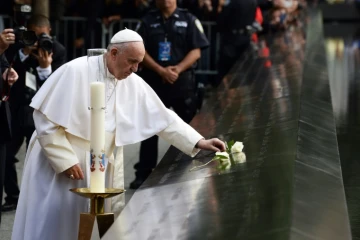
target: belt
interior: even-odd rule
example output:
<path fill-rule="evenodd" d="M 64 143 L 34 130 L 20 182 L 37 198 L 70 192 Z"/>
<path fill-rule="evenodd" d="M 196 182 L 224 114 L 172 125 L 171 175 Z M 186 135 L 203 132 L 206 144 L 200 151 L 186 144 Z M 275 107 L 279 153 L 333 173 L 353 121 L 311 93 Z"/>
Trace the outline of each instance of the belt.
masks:
<path fill-rule="evenodd" d="M 231 32 L 235 35 L 240 34 L 244 34 L 246 31 L 243 29 L 233 29 Z"/>
<path fill-rule="evenodd" d="M 235 35 L 239 34 L 240 35 L 248 34 L 250 29 L 251 29 L 251 26 L 246 26 L 245 28 L 233 29 L 231 29 L 231 32 Z"/>

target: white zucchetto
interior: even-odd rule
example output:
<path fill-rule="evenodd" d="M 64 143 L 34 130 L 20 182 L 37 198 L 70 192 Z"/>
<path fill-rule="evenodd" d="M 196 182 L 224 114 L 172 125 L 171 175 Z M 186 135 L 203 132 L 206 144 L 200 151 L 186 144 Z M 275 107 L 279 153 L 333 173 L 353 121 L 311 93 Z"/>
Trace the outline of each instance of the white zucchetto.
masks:
<path fill-rule="evenodd" d="M 111 43 L 116 43 L 133 42 L 143 42 L 143 40 L 141 36 L 136 32 L 132 30 L 128 29 L 124 29 L 116 33 L 112 38 L 110 42 Z"/>

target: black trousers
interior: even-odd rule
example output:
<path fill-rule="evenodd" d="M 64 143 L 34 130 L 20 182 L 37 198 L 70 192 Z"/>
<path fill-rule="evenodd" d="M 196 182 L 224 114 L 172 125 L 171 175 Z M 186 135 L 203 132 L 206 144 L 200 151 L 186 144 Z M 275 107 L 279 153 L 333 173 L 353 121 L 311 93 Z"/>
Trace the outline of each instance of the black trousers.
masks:
<path fill-rule="evenodd" d="M 6 144 L 2 143 L 0 143 L 0 187 L 1 187 L 0 196 L 1 202 L 2 200 L 3 194 L 3 190 L 2 192 L 5 176 L 5 170 L 6 152 Z M 1 214 L 2 210 L 1 208 L 2 204 L 0 204 L 0 224 L 1 222 Z"/>
<path fill-rule="evenodd" d="M 173 107 L 172 108 L 184 122 L 188 123 L 192 120 L 196 113 L 197 109 L 196 87 L 195 84 L 195 76 L 192 72 L 179 77 L 178 81 L 188 82 L 188 86 L 184 88 L 179 86 L 179 88 L 167 89 L 161 90 L 157 89 L 155 90 L 162 101 L 167 108 Z M 140 178 L 145 180 L 156 166 L 157 162 L 158 152 L 158 136 L 156 135 L 141 142 L 139 162 L 134 165 L 136 178 Z"/>
<path fill-rule="evenodd" d="M 26 143 L 26 148 L 27 148 L 32 135 L 35 129 L 34 125 L 30 124 L 24 124 L 23 120 L 18 116 L 22 116 L 21 118 L 28 117 L 32 118 L 32 114 L 29 113 L 24 115 L 19 115 L 13 114 L 12 129 L 12 133 L 13 133 L 11 142 L 6 145 L 6 158 L 5 171 L 4 190 L 6 194 L 5 201 L 8 203 L 17 203 L 19 196 L 20 191 L 19 188 L 16 167 L 16 163 L 18 160 L 15 156 L 19 151 L 25 139 Z"/>
<path fill-rule="evenodd" d="M 220 84 L 224 76 L 228 74 L 233 66 L 249 47 L 250 45 L 250 37 L 246 35 L 242 36 L 241 35 L 232 37 L 227 35 L 221 38 L 221 47 L 219 56 L 218 69 L 218 74 L 214 83 L 213 86 L 216 87 Z"/>

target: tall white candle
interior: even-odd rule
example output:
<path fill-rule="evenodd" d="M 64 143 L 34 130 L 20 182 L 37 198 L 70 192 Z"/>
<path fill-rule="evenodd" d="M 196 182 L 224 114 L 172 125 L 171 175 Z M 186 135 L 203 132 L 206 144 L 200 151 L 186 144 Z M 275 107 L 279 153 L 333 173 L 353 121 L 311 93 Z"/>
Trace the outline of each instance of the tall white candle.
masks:
<path fill-rule="evenodd" d="M 105 87 L 104 83 L 100 82 L 92 82 L 90 85 L 91 109 L 91 144 L 91 161 L 90 168 L 91 172 L 90 177 L 90 192 L 105 192 L 105 164 L 103 160 L 104 155 L 105 139 L 105 110 L 103 109 L 105 106 Z"/>

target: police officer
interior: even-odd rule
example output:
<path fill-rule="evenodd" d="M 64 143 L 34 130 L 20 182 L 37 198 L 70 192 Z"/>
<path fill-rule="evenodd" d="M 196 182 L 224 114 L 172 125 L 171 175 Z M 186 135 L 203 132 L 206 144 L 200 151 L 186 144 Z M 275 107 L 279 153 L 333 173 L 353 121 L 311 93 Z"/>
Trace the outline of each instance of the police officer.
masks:
<path fill-rule="evenodd" d="M 146 52 L 143 62 L 143 69 L 139 74 L 154 90 L 163 102 L 166 107 L 172 107 L 177 114 L 186 122 L 189 123 L 196 113 L 197 106 L 196 95 L 196 87 L 194 70 L 197 61 L 201 55 L 201 49 L 208 47 L 209 43 L 204 33 L 203 27 L 198 19 L 186 10 L 178 8 L 176 0 L 156 0 L 156 5 L 157 9 L 148 12 L 140 22 L 136 29 L 143 38 L 145 46 Z M 146 140 L 141 143 L 139 162 L 134 167 L 136 170 L 136 179 L 130 184 L 130 188 L 137 189 L 148 176 L 156 165 L 157 159 L 158 137 L 155 136 Z"/>
<path fill-rule="evenodd" d="M 224 4 L 221 12 L 218 17 L 217 24 L 220 35 L 220 51 L 218 69 L 218 76 L 214 85 L 217 86 L 225 75 L 229 72 L 231 68 L 236 61 L 246 50 L 250 46 L 251 34 L 249 30 L 255 20 L 257 4 L 257 0 L 225 0 L 227 1 L 222 1 Z"/>

